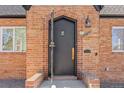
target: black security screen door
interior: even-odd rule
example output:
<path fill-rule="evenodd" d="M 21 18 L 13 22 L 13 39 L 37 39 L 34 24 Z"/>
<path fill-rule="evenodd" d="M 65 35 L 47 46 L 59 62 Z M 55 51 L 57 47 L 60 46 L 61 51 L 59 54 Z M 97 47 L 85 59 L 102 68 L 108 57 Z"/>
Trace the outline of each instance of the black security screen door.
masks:
<path fill-rule="evenodd" d="M 61 17 L 55 20 L 54 21 L 54 34 L 53 32 L 55 46 L 53 52 L 54 50 L 53 59 L 53 71 L 54 75 L 74 75 L 75 65 L 74 57 L 75 55 L 74 56 L 75 52 L 74 54 L 75 50 L 75 22 L 70 19 L 69 19 L 65 17 Z M 51 72 L 50 66 L 51 68 L 50 64 L 51 66 L 50 59 L 51 59 L 49 55 L 49 75 Z M 52 33 L 49 33 L 49 37 L 50 39 L 50 34 Z"/>

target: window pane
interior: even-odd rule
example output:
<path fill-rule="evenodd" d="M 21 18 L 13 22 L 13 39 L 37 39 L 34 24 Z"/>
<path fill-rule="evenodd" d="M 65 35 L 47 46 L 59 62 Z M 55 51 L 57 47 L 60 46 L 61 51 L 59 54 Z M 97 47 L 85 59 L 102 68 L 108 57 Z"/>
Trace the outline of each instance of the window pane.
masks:
<path fill-rule="evenodd" d="M 25 51 L 26 49 L 26 29 L 24 28 L 16 28 L 15 31 L 15 51 Z"/>
<path fill-rule="evenodd" d="M 13 49 L 13 29 L 9 28 L 4 28 L 3 30 L 2 43 L 3 41 L 2 46 L 2 50 L 5 51 L 3 50 L 8 51 L 14 50 Z"/>
<path fill-rule="evenodd" d="M 124 35 L 124 29 L 120 28 L 116 29 L 118 28 L 114 29 L 113 28 L 112 35 L 112 46 L 113 50 L 124 50 L 124 37 L 123 39 Z"/>

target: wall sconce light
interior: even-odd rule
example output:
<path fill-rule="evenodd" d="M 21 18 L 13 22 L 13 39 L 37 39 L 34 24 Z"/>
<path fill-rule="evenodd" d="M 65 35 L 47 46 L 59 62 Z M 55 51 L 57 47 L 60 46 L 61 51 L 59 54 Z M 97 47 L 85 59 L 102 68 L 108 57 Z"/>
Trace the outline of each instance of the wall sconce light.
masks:
<path fill-rule="evenodd" d="M 91 21 L 88 15 L 85 21 L 85 27 L 91 27 Z"/>

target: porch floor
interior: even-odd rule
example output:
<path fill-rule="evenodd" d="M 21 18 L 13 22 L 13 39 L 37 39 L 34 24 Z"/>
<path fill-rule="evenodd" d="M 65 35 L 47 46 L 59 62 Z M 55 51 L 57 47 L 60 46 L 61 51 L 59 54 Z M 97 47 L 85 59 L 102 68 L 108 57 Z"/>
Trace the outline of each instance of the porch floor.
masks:
<path fill-rule="evenodd" d="M 49 88 L 53 87 L 58 88 L 85 88 L 85 86 L 83 82 L 79 80 L 54 80 L 52 84 L 51 85 L 51 81 L 50 80 L 46 80 L 41 84 L 40 88 Z"/>
<path fill-rule="evenodd" d="M 24 88 L 25 86 L 25 80 L 19 80 L 15 79 L 12 79 L 8 80 L 0 80 L 0 88 Z"/>

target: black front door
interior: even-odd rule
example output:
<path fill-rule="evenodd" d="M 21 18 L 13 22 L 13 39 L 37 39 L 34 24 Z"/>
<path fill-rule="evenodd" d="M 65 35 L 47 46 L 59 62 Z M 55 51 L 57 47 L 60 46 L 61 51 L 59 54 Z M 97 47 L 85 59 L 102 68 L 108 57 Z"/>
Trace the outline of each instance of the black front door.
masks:
<path fill-rule="evenodd" d="M 74 52 L 75 48 L 74 50 L 75 46 L 74 48 L 75 42 L 75 22 L 72 21 L 65 18 L 61 18 L 61 19 L 54 21 L 54 40 L 55 44 L 53 58 L 53 69 L 54 75 L 74 75 L 74 69 L 75 71 L 74 66 L 75 68 L 74 64 L 75 66 L 74 57 Z"/>

